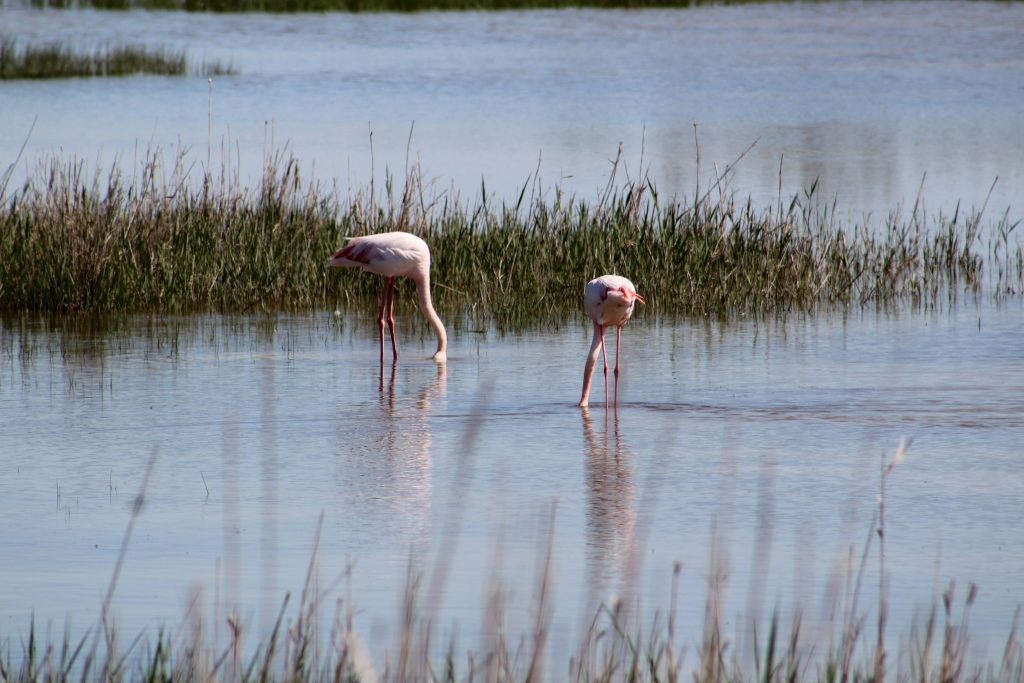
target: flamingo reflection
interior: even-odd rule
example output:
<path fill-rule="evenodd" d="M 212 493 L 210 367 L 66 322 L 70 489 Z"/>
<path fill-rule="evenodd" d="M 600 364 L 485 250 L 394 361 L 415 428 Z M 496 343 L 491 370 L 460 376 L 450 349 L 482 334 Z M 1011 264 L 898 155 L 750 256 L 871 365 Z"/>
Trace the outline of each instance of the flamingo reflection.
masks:
<path fill-rule="evenodd" d="M 361 409 L 357 427 L 345 436 L 346 444 L 342 454 L 347 462 L 343 476 L 344 499 L 350 503 L 360 525 L 364 525 L 367 532 L 377 535 L 385 528 L 401 539 L 406 547 L 424 542 L 429 531 L 432 500 L 432 405 L 446 393 L 447 369 L 446 364 L 436 364 L 427 369 L 420 366 L 404 366 L 400 372 L 393 364 L 388 372 L 382 369 L 379 379 L 379 411 Z M 401 384 L 423 378 L 425 369 L 431 377 L 414 393 L 403 391 Z"/>
<path fill-rule="evenodd" d="M 591 616 L 599 601 L 606 597 L 616 576 L 625 579 L 636 525 L 634 469 L 630 450 L 621 437 L 618 410 L 604 411 L 603 431 L 597 432 L 588 407 L 581 410 L 586 461 L 585 467 L 586 497 L 586 547 L 588 598 L 584 608 Z"/>

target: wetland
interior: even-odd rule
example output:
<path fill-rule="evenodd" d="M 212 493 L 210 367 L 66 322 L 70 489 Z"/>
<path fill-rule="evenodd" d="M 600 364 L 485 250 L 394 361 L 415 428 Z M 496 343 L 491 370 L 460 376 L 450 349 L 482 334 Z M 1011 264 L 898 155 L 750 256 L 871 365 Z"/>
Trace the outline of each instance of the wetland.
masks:
<path fill-rule="evenodd" d="M 0 7 L 3 33 L 87 51 L 124 37 L 237 70 L 227 75 L 0 81 L 0 415 L 0 516 L 0 678 L 170 679 L 176 677 L 426 680 L 677 680 L 1023 680 L 1024 662 L 1015 619 L 1022 601 L 1024 376 L 1021 225 L 1024 4 L 1018 3 L 761 3 L 680 9 L 364 14 L 235 14 Z M 376 313 L 383 279 L 325 264 L 346 236 L 394 229 L 421 233 L 433 249 L 434 298 L 449 332 L 448 363 L 431 362 L 432 339 L 407 282 L 398 286 L 399 362 L 380 366 Z M 583 283 L 605 271 L 628 275 L 646 301 L 623 331 L 618 404 L 606 407 L 597 387 L 588 411 L 575 407 L 591 330 L 582 312 Z"/>

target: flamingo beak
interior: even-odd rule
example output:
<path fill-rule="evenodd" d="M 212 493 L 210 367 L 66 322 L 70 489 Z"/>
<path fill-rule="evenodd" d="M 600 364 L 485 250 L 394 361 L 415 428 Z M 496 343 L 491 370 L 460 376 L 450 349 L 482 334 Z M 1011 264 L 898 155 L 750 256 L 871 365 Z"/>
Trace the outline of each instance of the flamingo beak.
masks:
<path fill-rule="evenodd" d="M 633 296 L 638 302 L 642 304 L 646 304 L 645 300 L 638 293 L 634 292 Z"/>

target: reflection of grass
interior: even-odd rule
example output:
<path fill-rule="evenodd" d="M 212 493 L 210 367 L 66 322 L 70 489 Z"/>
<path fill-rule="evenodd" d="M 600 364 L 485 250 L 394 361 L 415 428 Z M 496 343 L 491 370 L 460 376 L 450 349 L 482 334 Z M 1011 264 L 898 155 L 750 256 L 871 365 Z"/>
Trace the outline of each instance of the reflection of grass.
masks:
<path fill-rule="evenodd" d="M 10 39 L 0 39 L 0 80 L 72 78 L 79 77 L 111 77 L 144 74 L 176 76 L 194 74 L 206 76 L 234 73 L 232 67 L 216 63 L 203 64 L 196 68 L 189 68 L 184 51 L 178 52 L 129 45 L 96 49 L 90 52 L 76 51 L 61 42 L 20 46 Z"/>
<path fill-rule="evenodd" d="M 451 195 L 429 196 L 414 169 L 401 193 L 391 181 L 383 193 L 367 191 L 346 199 L 302 182 L 295 161 L 270 162 L 262 184 L 254 190 L 241 188 L 236 180 L 207 177 L 199 188 L 178 166 L 168 177 L 158 160 L 151 159 L 132 181 L 115 168 L 107 178 L 89 180 L 81 162 L 53 162 L 24 187 L 6 194 L 0 208 L 0 310 L 177 311 L 373 306 L 380 292 L 378 279 L 327 269 L 325 260 L 348 236 L 403 228 L 425 236 L 432 249 L 434 294 L 442 308 L 470 312 L 505 325 L 556 318 L 579 308 L 583 283 L 601 273 L 618 272 L 633 279 L 655 313 L 707 315 L 760 314 L 841 306 L 933 305 L 982 286 L 984 248 L 979 214 L 924 219 L 916 209 L 909 217 L 895 214 L 879 228 L 839 225 L 831 209 L 818 207 L 812 192 L 763 211 L 708 190 L 689 200 L 665 200 L 652 182 L 628 182 L 589 202 L 526 184 L 513 205 L 497 203 L 484 192 L 474 206 Z M 992 232 L 988 248 L 995 264 L 989 278 L 993 297 L 1015 294 L 1024 286 L 1024 257 L 1005 216 Z"/>

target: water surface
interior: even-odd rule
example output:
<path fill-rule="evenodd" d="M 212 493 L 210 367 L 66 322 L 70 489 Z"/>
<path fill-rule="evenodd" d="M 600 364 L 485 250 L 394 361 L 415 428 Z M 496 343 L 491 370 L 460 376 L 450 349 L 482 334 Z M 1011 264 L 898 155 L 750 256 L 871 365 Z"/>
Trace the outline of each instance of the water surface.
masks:
<path fill-rule="evenodd" d="M 24 177 L 42 156 L 75 156 L 104 168 L 117 161 L 130 167 L 149 147 L 163 152 L 168 166 L 182 147 L 196 167 L 241 172 L 243 183 L 258 180 L 266 151 L 288 147 L 310 175 L 346 191 L 364 189 L 375 174 L 379 189 L 386 169 L 401 178 L 408 163 L 420 162 L 435 192 L 453 190 L 467 201 L 485 191 L 512 201 L 535 170 L 548 193 L 555 183 L 590 200 L 607 184 L 619 143 L 624 149 L 616 182 L 638 177 L 642 163 L 664 195 L 692 195 L 698 178 L 697 143 L 701 152 L 699 179 L 704 186 L 756 144 L 740 161 L 728 189 L 762 207 L 773 205 L 784 199 L 820 180 L 820 195 L 851 220 L 880 220 L 901 204 L 907 212 L 920 194 L 929 213 L 982 206 L 997 178 L 988 209 L 994 214 L 1019 206 L 1024 189 L 1024 124 L 1019 112 L 1024 95 L 1024 7 L 1019 3 L 952 2 L 897 2 L 889 3 L 791 3 L 684 10 L 381 14 L 215 15 L 156 12 L 33 11 L 0 8 L 0 33 L 13 33 L 23 42 L 59 40 L 86 48 L 128 41 L 184 49 L 195 64 L 207 59 L 233 63 L 241 75 L 214 79 L 149 77 L 0 83 L 0 164 L 12 163 L 36 118 L 16 177 Z"/>
<path fill-rule="evenodd" d="M 458 334 L 445 367 L 429 361 L 430 333 L 411 315 L 399 319 L 401 360 L 381 373 L 371 321 L 354 314 L 195 318 L 139 317 L 117 321 L 103 330 L 69 321 L 5 320 L 2 335 L 0 516 L 7 520 L 0 557 L 0 629 L 22 633 L 33 613 L 38 623 L 95 624 L 146 463 L 155 452 L 156 462 L 113 603 L 126 632 L 180 622 L 190 590 L 201 587 L 208 610 L 236 607 L 258 633 L 266 633 L 285 593 L 301 591 L 321 515 L 320 572 L 324 584 L 352 568 L 347 586 L 359 611 L 357 621 L 377 654 L 395 643 L 399 602 L 409 563 L 428 574 L 442 548 L 451 562 L 438 623 L 476 645 L 489 587 L 499 579 L 509 592 L 510 627 L 527 623 L 548 521 L 554 511 L 553 625 L 558 642 L 572 644 L 600 601 L 636 593 L 648 614 L 667 608 L 673 564 L 682 563 L 679 629 L 690 646 L 699 640 L 714 523 L 728 559 L 727 630 L 742 637 L 741 624 L 774 608 L 806 610 L 808 635 L 827 627 L 829 596 L 841 582 L 851 548 L 859 557 L 878 498 L 880 458 L 892 458 L 902 437 L 913 441 L 887 486 L 886 534 L 894 632 L 906 636 L 913 616 L 925 612 L 950 579 L 981 586 L 970 629 L 976 656 L 999 654 L 1021 593 L 1024 539 L 1020 436 L 1024 431 L 1024 359 L 1019 352 L 1021 306 L 962 305 L 951 311 L 840 314 L 730 323 L 638 319 L 624 330 L 618 410 L 605 411 L 600 382 L 587 412 L 575 407 L 590 334 L 578 317 L 556 332 Z M 873 604 L 874 559 L 869 569 L 864 604 Z"/>

